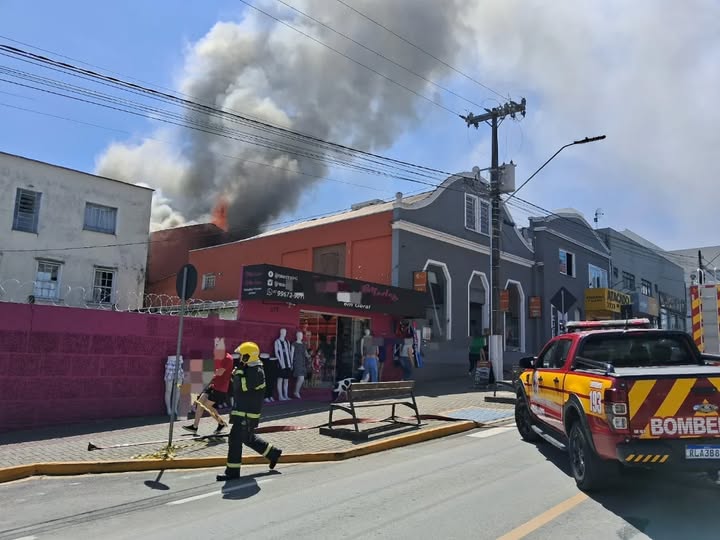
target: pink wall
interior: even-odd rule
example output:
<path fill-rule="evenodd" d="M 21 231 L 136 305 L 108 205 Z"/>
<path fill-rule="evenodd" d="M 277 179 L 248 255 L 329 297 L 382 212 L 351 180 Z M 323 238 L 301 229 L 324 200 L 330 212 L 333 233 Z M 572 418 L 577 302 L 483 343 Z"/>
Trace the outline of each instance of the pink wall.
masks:
<path fill-rule="evenodd" d="M 101 419 L 164 414 L 164 366 L 167 355 L 175 354 L 178 318 L 173 316 L 152 315 L 50 306 L 7 303 L 0 302 L 0 432 L 4 431 Z M 224 336 L 229 347 L 250 339 L 255 341 L 265 350 L 269 351 L 280 327 L 269 321 L 259 323 L 213 319 L 186 318 L 182 353 L 185 358 L 211 357 L 214 336 Z"/>

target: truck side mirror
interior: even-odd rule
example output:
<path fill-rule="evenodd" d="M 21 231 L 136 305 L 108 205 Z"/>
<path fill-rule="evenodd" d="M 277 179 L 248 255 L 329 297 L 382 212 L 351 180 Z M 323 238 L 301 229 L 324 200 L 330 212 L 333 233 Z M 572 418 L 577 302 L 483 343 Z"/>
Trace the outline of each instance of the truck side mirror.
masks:
<path fill-rule="evenodd" d="M 523 369 L 533 369 L 535 366 L 536 357 L 524 357 L 519 360 L 519 367 Z"/>

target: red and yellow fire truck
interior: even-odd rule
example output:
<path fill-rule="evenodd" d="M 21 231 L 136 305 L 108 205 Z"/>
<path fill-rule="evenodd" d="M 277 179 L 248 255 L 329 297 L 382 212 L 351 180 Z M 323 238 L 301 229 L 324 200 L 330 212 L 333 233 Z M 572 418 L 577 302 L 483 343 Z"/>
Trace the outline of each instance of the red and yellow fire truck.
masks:
<path fill-rule="evenodd" d="M 720 471 L 720 368 L 717 364 L 720 357 L 701 353 L 688 334 L 678 331 L 652 329 L 648 318 L 617 321 L 580 321 L 567 323 L 566 332 L 547 343 L 538 356 L 520 360 L 521 372 L 517 381 L 516 424 L 522 438 L 527 441 L 545 440 L 569 453 L 572 472 L 579 488 L 588 491 L 602 487 L 618 472 L 628 467 L 637 467 L 691 471 Z"/>

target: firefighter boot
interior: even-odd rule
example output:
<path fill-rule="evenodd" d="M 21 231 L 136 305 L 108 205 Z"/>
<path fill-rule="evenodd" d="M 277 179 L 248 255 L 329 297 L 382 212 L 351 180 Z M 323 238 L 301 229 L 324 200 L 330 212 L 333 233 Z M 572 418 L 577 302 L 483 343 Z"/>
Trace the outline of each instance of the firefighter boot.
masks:
<path fill-rule="evenodd" d="M 269 468 L 274 469 L 278 462 L 282 453 L 281 449 L 273 447 L 268 454 L 268 458 L 270 461 Z"/>

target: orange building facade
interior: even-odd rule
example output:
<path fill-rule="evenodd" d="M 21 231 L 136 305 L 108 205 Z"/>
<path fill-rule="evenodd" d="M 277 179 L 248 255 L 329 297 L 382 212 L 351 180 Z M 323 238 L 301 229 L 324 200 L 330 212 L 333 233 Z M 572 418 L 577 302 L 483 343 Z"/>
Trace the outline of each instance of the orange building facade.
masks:
<path fill-rule="evenodd" d="M 241 267 L 245 265 L 272 264 L 301 270 L 318 272 L 387 285 L 391 283 L 392 237 L 391 225 L 392 210 L 351 217 L 353 213 L 343 220 L 319 220 L 302 223 L 297 227 L 290 227 L 241 241 L 190 251 L 189 262 L 198 270 L 199 282 L 195 297 L 199 299 L 221 301 L 238 299 L 241 283 Z M 212 283 L 212 287 L 202 287 L 203 283 Z"/>
<path fill-rule="evenodd" d="M 338 380 L 349 377 L 360 378 L 364 373 L 361 369 L 364 347 L 375 345 L 379 353 L 378 380 L 397 380 L 403 376 L 402 370 L 393 359 L 393 347 L 408 337 L 399 340 L 397 328 L 402 321 L 424 314 L 425 294 L 392 286 L 392 203 L 374 201 L 344 213 L 304 222 L 239 241 L 189 250 L 187 261 L 197 269 L 198 281 L 193 299 L 212 301 L 238 301 L 237 319 L 255 324 L 267 329 L 274 328 L 273 336 L 248 336 L 273 358 L 267 361 L 271 374 L 277 362 L 276 340 L 283 328 L 292 350 L 298 335 L 307 351 L 305 368 L 293 372 L 289 381 L 289 395 L 294 396 L 295 385 L 304 371 L 301 394 L 317 396 L 328 394 Z M 291 280 L 306 291 L 305 300 L 287 300 L 268 290 L 271 275 L 292 276 Z M 247 295 L 249 274 L 259 286 L 257 296 Z M 174 276 L 162 276 L 163 290 L 176 280 Z"/>

